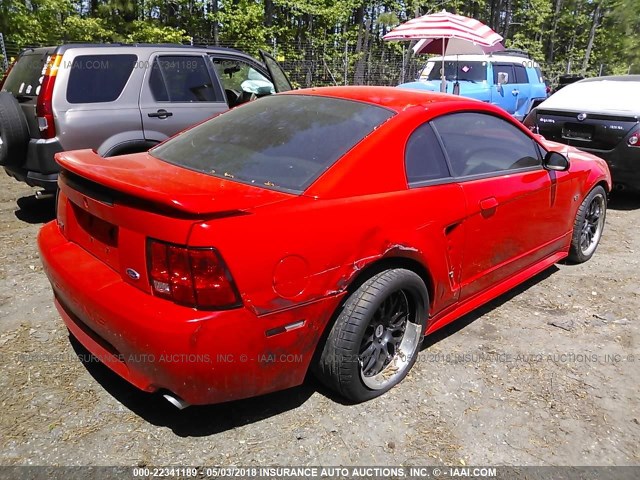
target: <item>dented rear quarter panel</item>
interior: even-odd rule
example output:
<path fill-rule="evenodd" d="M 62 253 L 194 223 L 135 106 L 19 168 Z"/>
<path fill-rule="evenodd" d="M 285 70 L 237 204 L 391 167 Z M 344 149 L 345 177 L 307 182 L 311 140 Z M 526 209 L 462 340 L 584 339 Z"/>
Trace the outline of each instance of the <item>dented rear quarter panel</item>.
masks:
<path fill-rule="evenodd" d="M 225 259 L 241 294 L 244 303 L 260 315 L 317 300 L 323 297 L 345 291 L 362 270 L 380 260 L 398 258 L 411 260 L 428 269 L 432 313 L 452 304 L 457 294 L 457 285 L 448 277 L 453 264 L 459 268 L 459 252 L 448 253 L 452 248 L 445 235 L 445 228 L 465 217 L 465 202 L 460 186 L 454 183 L 410 189 L 407 185 L 404 167 L 404 151 L 407 139 L 414 129 L 431 117 L 428 107 L 412 105 L 371 134 L 367 140 L 351 151 L 316 181 L 304 194 L 276 204 L 253 209 L 247 215 L 208 221 L 194 227 L 188 243 L 198 246 L 215 245 Z"/>

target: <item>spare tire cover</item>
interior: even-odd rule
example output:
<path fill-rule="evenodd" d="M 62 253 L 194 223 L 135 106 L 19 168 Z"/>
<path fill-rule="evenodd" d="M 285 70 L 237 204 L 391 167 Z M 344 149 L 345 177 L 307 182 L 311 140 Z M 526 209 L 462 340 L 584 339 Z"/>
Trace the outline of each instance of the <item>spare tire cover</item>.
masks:
<path fill-rule="evenodd" d="M 0 164 L 5 166 L 20 165 L 24 163 L 26 159 L 27 148 L 30 137 L 28 126 L 23 112 L 18 102 L 11 93 L 5 92 L 0 92 Z"/>

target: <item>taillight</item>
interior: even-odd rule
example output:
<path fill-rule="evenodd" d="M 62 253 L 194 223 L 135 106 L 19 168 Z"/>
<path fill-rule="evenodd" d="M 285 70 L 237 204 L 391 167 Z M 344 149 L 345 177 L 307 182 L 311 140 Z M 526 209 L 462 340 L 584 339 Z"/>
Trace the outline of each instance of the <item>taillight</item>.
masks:
<path fill-rule="evenodd" d="M 209 309 L 222 309 L 235 307 L 240 305 L 240 299 L 232 278 L 223 260 L 217 251 L 212 248 L 192 248 L 174 245 L 149 239 L 147 252 L 149 276 L 153 293 L 157 296 L 169 299 L 177 303 L 198 308 Z"/>
<path fill-rule="evenodd" d="M 628 139 L 628 145 L 634 147 L 640 147 L 640 129 L 635 130 Z"/>
<path fill-rule="evenodd" d="M 38 123 L 42 138 L 54 138 L 56 135 L 52 104 L 52 99 L 54 86 L 60 64 L 62 60 L 62 55 L 53 55 L 49 60 L 44 72 L 44 77 L 38 95 L 36 107 L 36 114 L 38 118 Z"/>

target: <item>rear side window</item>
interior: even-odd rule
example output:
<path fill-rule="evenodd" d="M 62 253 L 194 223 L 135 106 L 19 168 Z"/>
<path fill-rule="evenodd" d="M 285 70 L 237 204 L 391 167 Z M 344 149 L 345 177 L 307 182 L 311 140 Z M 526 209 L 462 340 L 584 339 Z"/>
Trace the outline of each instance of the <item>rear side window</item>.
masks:
<path fill-rule="evenodd" d="M 15 95 L 22 95 L 32 97 L 36 97 L 39 93 L 40 87 L 47 63 L 54 50 L 47 51 L 40 49 L 36 50 L 27 50 L 20 56 L 13 67 L 4 84 L 3 90 L 10 92 Z"/>
<path fill-rule="evenodd" d="M 524 84 L 528 83 L 528 78 L 526 70 L 524 66 L 516 65 L 514 65 L 515 77 L 515 83 L 520 84 Z"/>
<path fill-rule="evenodd" d="M 419 185 L 420 183 L 432 181 L 450 177 L 448 166 L 439 142 L 433 130 L 429 124 L 424 124 L 416 129 L 412 134 L 407 143 L 405 154 L 405 164 L 407 180 L 410 185 Z"/>
<path fill-rule="evenodd" d="M 539 67 L 534 67 L 538 81 L 540 82 L 538 83 L 544 83 L 544 81 L 542 73 Z"/>
<path fill-rule="evenodd" d="M 265 97 L 242 105 L 189 130 L 151 150 L 151 155 L 170 163 L 214 176 L 268 188 L 299 193 L 303 191 L 325 171 L 378 126 L 393 116 L 393 112 L 381 107 L 359 102 L 318 96 L 292 95 L 276 95 Z"/>
<path fill-rule="evenodd" d="M 149 82 L 151 91 L 155 101 L 174 102 L 206 102 L 223 101 L 222 95 L 212 80 L 204 58 L 196 56 L 160 56 L 153 61 Z"/>
<path fill-rule="evenodd" d="M 101 103 L 115 101 L 121 94 L 132 72 L 137 60 L 137 56 L 132 54 L 119 54 L 117 55 L 85 55 L 75 57 L 70 66 L 66 65 L 63 60 L 64 68 L 71 68 L 67 88 L 67 101 L 72 104 L 85 103 Z"/>

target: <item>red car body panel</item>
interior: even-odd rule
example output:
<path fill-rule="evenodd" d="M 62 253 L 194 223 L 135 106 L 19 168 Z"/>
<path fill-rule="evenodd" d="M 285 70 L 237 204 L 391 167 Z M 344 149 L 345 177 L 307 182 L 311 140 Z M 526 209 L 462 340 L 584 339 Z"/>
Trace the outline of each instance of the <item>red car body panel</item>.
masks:
<path fill-rule="evenodd" d="M 586 193 L 598 183 L 611 187 L 610 176 L 604 160 L 533 136 L 525 127 L 517 126 L 547 149 L 568 153 L 572 167 L 566 172 L 536 170 L 409 189 L 404 168 L 404 150 L 409 135 L 425 121 L 454 110 L 489 112 L 514 124 L 510 116 L 493 106 L 460 97 L 381 87 L 359 88 L 340 87 L 292 92 L 296 95 L 324 95 L 374 103 L 396 110 L 395 115 L 337 161 L 299 196 L 210 176 L 163 162 L 145 153 L 104 160 L 91 151 L 64 153 L 56 158 L 64 170 L 59 180 L 58 219 L 44 226 L 38 237 L 42 260 L 53 287 L 57 307 L 72 334 L 117 373 L 145 391 L 167 389 L 191 404 L 213 403 L 257 395 L 298 385 L 303 381 L 319 341 L 351 285 L 371 270 L 388 266 L 411 268 L 422 276 L 430 293 L 429 334 L 567 256 L 576 211 Z M 191 247 L 213 247 L 221 254 L 240 295 L 242 307 L 217 311 L 197 310 L 153 295 L 146 262 L 148 238 Z M 139 273 L 139 279 L 128 276 L 128 269 Z M 104 187 L 103 198 L 94 194 Z"/>

